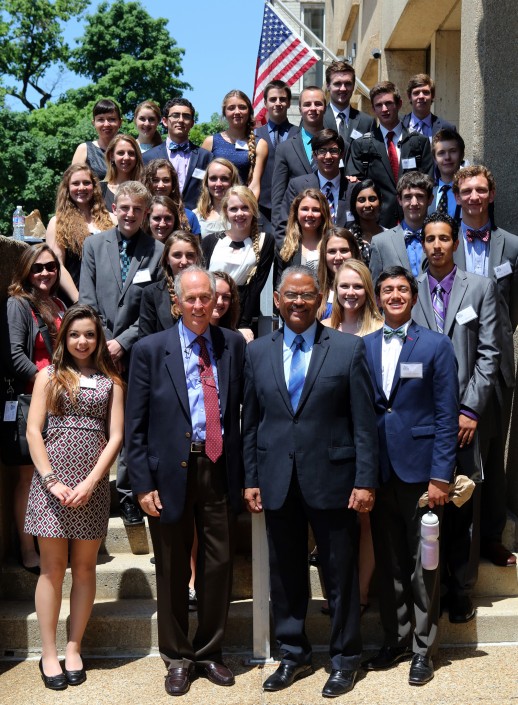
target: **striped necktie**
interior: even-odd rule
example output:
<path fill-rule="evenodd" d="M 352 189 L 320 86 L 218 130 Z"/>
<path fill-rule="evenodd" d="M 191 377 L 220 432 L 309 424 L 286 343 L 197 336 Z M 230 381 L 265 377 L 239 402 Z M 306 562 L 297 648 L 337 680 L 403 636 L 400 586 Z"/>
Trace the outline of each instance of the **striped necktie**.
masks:
<path fill-rule="evenodd" d="M 438 283 L 434 289 L 432 297 L 432 304 L 436 321 L 437 329 L 439 333 L 444 333 L 445 308 L 444 304 L 443 293 L 444 289 Z"/>
<path fill-rule="evenodd" d="M 205 440 L 205 451 L 207 456 L 212 462 L 216 462 L 222 454 L 223 445 L 220 415 L 219 397 L 208 350 L 203 336 L 198 336 L 196 339 L 200 347 L 199 362 L 200 378 L 203 391 L 205 414 L 206 437 Z"/>
<path fill-rule="evenodd" d="M 328 202 L 330 211 L 331 219 L 334 224 L 336 220 L 336 214 L 335 201 L 333 193 L 333 183 L 329 181 L 324 184 L 324 194 Z"/>

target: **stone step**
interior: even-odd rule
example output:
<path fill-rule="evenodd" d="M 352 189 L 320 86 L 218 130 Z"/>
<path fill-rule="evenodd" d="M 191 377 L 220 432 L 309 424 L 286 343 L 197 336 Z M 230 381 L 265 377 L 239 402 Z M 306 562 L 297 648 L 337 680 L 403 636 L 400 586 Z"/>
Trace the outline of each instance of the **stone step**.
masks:
<path fill-rule="evenodd" d="M 155 599 L 137 600 L 96 600 L 81 649 L 84 655 L 107 655 L 111 656 L 142 655 L 157 652 L 157 624 Z M 441 617 L 440 630 L 440 645 L 472 645 L 488 643 L 516 643 L 518 631 L 518 600 L 514 598 L 495 599 L 481 598 L 475 601 L 477 615 L 470 623 L 461 625 L 450 624 L 446 616 Z M 0 607 L 0 657 L 35 655 L 41 651 L 40 637 L 34 606 L 26 601 L 4 601 Z M 225 643 L 226 651 L 252 651 L 252 600 L 231 603 Z M 329 618 L 319 613 L 323 601 L 314 599 L 310 602 L 306 624 L 306 631 L 314 648 L 326 648 L 329 640 Z M 365 650 L 381 646 L 382 630 L 376 606 L 374 602 L 362 618 L 362 633 Z M 57 630 L 57 642 L 59 651 L 63 653 L 66 642 L 69 601 L 63 600 Z M 190 613 L 191 633 L 196 627 L 196 613 Z M 270 639 L 274 644 L 273 633 Z"/>

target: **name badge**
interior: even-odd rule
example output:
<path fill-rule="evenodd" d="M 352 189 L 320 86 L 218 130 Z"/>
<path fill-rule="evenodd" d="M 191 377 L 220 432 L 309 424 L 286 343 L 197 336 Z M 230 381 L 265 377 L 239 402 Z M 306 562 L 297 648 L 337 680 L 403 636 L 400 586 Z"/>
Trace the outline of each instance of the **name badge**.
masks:
<path fill-rule="evenodd" d="M 352 213 L 349 211 L 347 211 L 346 214 L 346 222 L 352 222 L 354 221 L 354 217 Z"/>
<path fill-rule="evenodd" d="M 244 150 L 248 151 L 248 143 L 244 140 L 236 140 L 235 145 L 235 149 L 238 150 Z"/>
<path fill-rule="evenodd" d="M 512 268 L 510 262 L 506 261 L 499 265 L 494 268 L 494 272 L 497 279 L 499 279 L 512 274 Z"/>
<path fill-rule="evenodd" d="M 457 313 L 455 319 L 459 325 L 463 325 L 469 322 L 478 318 L 477 314 L 471 305 Z"/>
<path fill-rule="evenodd" d="M 400 368 L 400 378 L 406 378 L 423 379 L 423 363 L 401 363 Z"/>
<path fill-rule="evenodd" d="M 353 139 L 357 139 L 363 136 L 363 133 L 362 133 L 356 129 L 354 129 L 351 131 L 350 138 Z"/>
<path fill-rule="evenodd" d="M 403 159 L 401 160 L 403 169 L 415 169 L 416 167 L 416 161 L 415 157 L 410 157 L 412 158 Z"/>
<path fill-rule="evenodd" d="M 344 163 L 343 159 L 340 159 L 339 168 L 341 169 L 345 167 L 345 163 Z"/>
<path fill-rule="evenodd" d="M 16 421 L 18 401 L 14 400 L 15 401 L 6 401 L 5 403 L 3 421 L 6 422 L 12 422 Z"/>
<path fill-rule="evenodd" d="M 203 179 L 205 174 L 205 170 L 197 168 L 195 168 L 192 175 L 193 177 L 194 178 L 199 179 Z"/>
<path fill-rule="evenodd" d="M 97 387 L 97 380 L 94 378 L 90 378 L 81 376 L 80 379 L 80 388 L 96 389 Z"/>
<path fill-rule="evenodd" d="M 148 268 L 137 271 L 133 279 L 133 283 L 136 284 L 150 282 L 152 281 L 150 272 Z"/>

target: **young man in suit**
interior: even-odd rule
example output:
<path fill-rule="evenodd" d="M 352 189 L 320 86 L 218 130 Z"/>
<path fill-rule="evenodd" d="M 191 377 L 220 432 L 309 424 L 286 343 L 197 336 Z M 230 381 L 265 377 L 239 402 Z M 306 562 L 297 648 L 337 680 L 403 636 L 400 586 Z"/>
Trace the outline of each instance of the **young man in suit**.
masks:
<path fill-rule="evenodd" d="M 361 649 L 359 589 L 357 567 L 356 511 L 367 512 L 372 509 L 377 478 L 377 439 L 371 387 L 361 338 L 345 335 L 321 325 L 315 318 L 322 298 L 316 276 L 308 267 L 294 266 L 285 270 L 274 298 L 286 325 L 271 336 L 265 336 L 248 345 L 246 354 L 243 426 L 245 475 L 245 500 L 251 513 L 265 511 L 269 548 L 271 597 L 276 638 L 282 653 L 281 666 L 263 683 L 264 690 L 271 692 L 287 688 L 295 681 L 312 673 L 311 648 L 304 626 L 309 596 L 307 543 L 309 521 L 317 541 L 331 617 L 331 673 L 321 693 L 326 697 L 337 697 L 352 690 L 360 662 Z"/>
<path fill-rule="evenodd" d="M 429 176 L 418 172 L 409 172 L 400 178 L 397 188 L 397 198 L 403 213 L 403 218 L 401 224 L 394 228 L 381 233 L 373 237 L 371 245 L 371 257 L 369 265 L 374 283 L 383 270 L 394 265 L 399 265 L 411 271 L 414 276 L 419 276 L 425 258 L 421 238 L 421 228 L 432 199 L 433 181 Z"/>
<path fill-rule="evenodd" d="M 417 302 L 412 311 L 412 318 L 418 324 L 446 335 L 452 340 L 458 364 L 460 407 L 458 430 L 458 472 L 469 476 L 479 484 L 483 479 L 481 469 L 491 473 L 491 468 L 486 466 L 486 454 L 498 405 L 495 389 L 498 382 L 500 356 L 499 342 L 501 333 L 496 300 L 496 287 L 490 279 L 462 271 L 454 264 L 454 253 L 459 245 L 457 222 L 448 215 L 436 212 L 425 219 L 423 226 L 423 245 L 429 269 L 418 278 L 419 293 Z M 448 505 L 445 509 L 441 546 L 443 557 L 442 581 L 443 585 L 442 600 L 448 604 L 450 621 L 454 623 L 467 622 L 476 615 L 470 596 L 477 579 L 480 547 L 480 483 L 472 498 L 461 507 Z"/>
<path fill-rule="evenodd" d="M 84 242 L 80 277 L 79 302 L 91 305 L 100 315 L 106 336 L 108 348 L 113 360 L 121 372 L 127 372 L 131 350 L 138 337 L 139 316 L 142 290 L 161 276 L 160 260 L 164 246 L 141 229 L 149 208 L 150 194 L 140 182 L 128 181 L 119 186 L 113 207 L 118 223 L 116 228 L 89 236 Z M 126 525 L 142 523 L 142 516 L 132 497 L 125 461 L 124 447 L 119 457 L 117 480 L 121 514 Z"/>
<path fill-rule="evenodd" d="M 427 74 L 421 73 L 411 77 L 407 87 L 407 95 L 412 108 L 412 111 L 403 117 L 402 122 L 403 126 L 411 131 L 416 131 L 432 140 L 432 138 L 439 130 L 446 129 L 456 132 L 456 128 L 453 124 L 435 115 L 431 111 L 431 107 L 435 97 L 435 83 L 431 77 Z"/>
<path fill-rule="evenodd" d="M 165 142 L 143 153 L 144 165 L 155 159 L 169 159 L 177 173 L 183 203 L 186 208 L 192 210 L 196 208 L 206 167 L 212 159 L 212 154 L 189 140 L 189 133 L 195 123 L 195 108 L 186 98 L 175 98 L 167 102 L 163 108 L 162 124 L 166 127 L 168 135 Z"/>
<path fill-rule="evenodd" d="M 433 199 L 428 212 L 429 214 L 437 211 L 442 213 L 446 213 L 456 220 L 460 222 L 461 208 L 457 203 L 453 191 L 453 178 L 464 160 L 465 142 L 458 132 L 447 129 L 440 129 L 432 139 L 432 152 L 436 173 L 436 182 L 433 192 Z"/>
<path fill-rule="evenodd" d="M 338 60 L 331 63 L 326 70 L 326 85 L 330 100 L 324 115 L 324 127 L 329 129 L 336 130 L 345 140 L 349 142 L 376 128 L 376 120 L 368 114 L 361 112 L 350 106 L 350 101 L 355 89 L 355 70 L 348 62 Z"/>
<path fill-rule="evenodd" d="M 287 120 L 287 112 L 291 104 L 291 90 L 287 84 L 280 80 L 273 80 L 264 88 L 264 104 L 268 114 L 267 124 L 256 129 L 255 132 L 258 139 L 262 138 L 266 140 L 268 145 L 268 157 L 261 180 L 259 204 L 259 209 L 266 220 L 270 223 L 272 219 L 271 198 L 271 192 L 276 148 L 298 132 L 298 128 Z"/>
<path fill-rule="evenodd" d="M 364 338 L 367 352 L 367 361 L 373 384 L 380 448 L 381 483 L 371 517 L 372 532 L 380 592 L 380 613 L 385 642 L 378 654 L 363 664 L 365 670 L 383 670 L 391 667 L 407 656 L 412 655 L 409 679 L 410 685 L 424 685 L 434 676 L 432 657 L 437 646 L 440 596 L 439 569 L 425 570 L 421 562 L 420 535 L 421 516 L 428 510 L 417 507 L 421 494 L 428 492 L 428 508 L 433 509 L 440 521 L 455 467 L 459 410 L 457 370 L 454 349 L 449 338 L 417 325 L 410 318 L 417 299 L 417 284 L 411 273 L 398 265 L 383 271 L 376 282 L 376 296 L 385 316 L 385 327 Z"/>
<path fill-rule="evenodd" d="M 215 303 L 215 276 L 199 267 L 193 266 L 181 272 L 175 279 L 175 301 L 181 312 L 180 322 L 172 328 L 141 339 L 133 348 L 126 408 L 126 439 L 129 471 L 133 490 L 148 518 L 156 562 L 158 635 L 160 653 L 168 670 L 164 686 L 168 694 L 178 696 L 187 693 L 196 671 L 218 686 L 232 686 L 234 675 L 222 662 L 222 645 L 231 595 L 235 518 L 242 509 L 242 465 L 240 422 L 245 341 L 240 334 L 210 325 L 210 319 Z M 189 598 L 190 558 L 195 524 L 198 540 L 196 587 L 198 606 L 198 627 L 193 639 L 189 638 L 188 602 Z"/>
<path fill-rule="evenodd" d="M 492 224 L 490 210 L 495 198 L 496 186 L 492 173 L 483 165 L 473 165 L 459 170 L 454 176 L 453 191 L 461 210 L 460 243 L 454 255 L 454 260 L 458 267 L 468 272 L 491 278 L 496 284 L 498 313 L 501 325 L 500 349 L 502 353 L 497 391 L 499 397 L 498 430 L 493 437 L 488 451 L 486 480 L 482 489 L 481 542 L 481 554 L 497 565 L 506 566 L 516 566 L 516 557 L 502 543 L 502 534 L 506 521 L 505 444 L 509 427 L 515 378 L 513 335 L 518 323 L 518 237 Z"/>
<path fill-rule="evenodd" d="M 409 171 L 420 171 L 433 177 L 433 164 L 429 140 L 421 134 L 409 131 L 401 124 L 398 113 L 402 103 L 399 91 L 393 83 L 387 81 L 376 84 L 369 92 L 373 109 L 379 121 L 379 127 L 352 142 L 350 155 L 346 167 L 347 174 L 364 178 L 371 178 L 377 183 L 382 193 L 382 202 L 380 224 L 387 228 L 394 228 L 401 219 L 402 215 L 396 198 L 396 186 L 402 175 Z"/>

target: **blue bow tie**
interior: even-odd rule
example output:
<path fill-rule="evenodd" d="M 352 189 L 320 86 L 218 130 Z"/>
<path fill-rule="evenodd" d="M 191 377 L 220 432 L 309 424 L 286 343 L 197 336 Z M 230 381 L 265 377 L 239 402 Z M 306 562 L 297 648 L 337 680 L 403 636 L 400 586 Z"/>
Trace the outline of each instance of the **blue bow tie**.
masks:
<path fill-rule="evenodd" d="M 170 147 L 169 148 L 171 152 L 182 152 L 186 153 L 189 151 L 190 147 L 188 142 L 181 144 L 171 143 Z"/>
<path fill-rule="evenodd" d="M 406 337 L 406 333 L 403 326 L 397 329 L 393 329 L 387 326 L 384 326 L 383 331 L 384 340 L 388 341 L 395 337 L 399 338 L 405 342 Z"/>
<path fill-rule="evenodd" d="M 404 235 L 405 241 L 405 245 L 411 242 L 415 239 L 420 242 L 421 242 L 422 238 L 421 234 L 421 230 L 417 230 L 415 231 L 410 229 L 406 229 Z"/>

